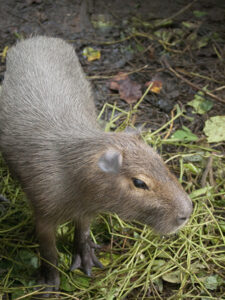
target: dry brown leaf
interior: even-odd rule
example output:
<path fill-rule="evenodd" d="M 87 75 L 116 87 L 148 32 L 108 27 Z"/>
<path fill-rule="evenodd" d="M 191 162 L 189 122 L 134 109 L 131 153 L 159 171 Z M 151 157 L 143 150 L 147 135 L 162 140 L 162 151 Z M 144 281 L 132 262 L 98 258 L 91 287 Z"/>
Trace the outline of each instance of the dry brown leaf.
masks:
<path fill-rule="evenodd" d="M 110 82 L 110 89 L 119 91 L 120 98 L 130 104 L 133 103 L 137 102 L 137 101 L 142 95 L 141 89 L 141 85 L 136 82 L 131 80 L 126 73 L 121 72 L 114 76 L 113 78 Z"/>
<path fill-rule="evenodd" d="M 155 93 L 159 94 L 161 90 L 163 85 L 162 81 L 158 80 L 151 80 L 153 81 L 146 82 L 145 86 L 146 84 L 147 88 L 150 84 L 151 86 L 150 91 L 154 93 Z"/>

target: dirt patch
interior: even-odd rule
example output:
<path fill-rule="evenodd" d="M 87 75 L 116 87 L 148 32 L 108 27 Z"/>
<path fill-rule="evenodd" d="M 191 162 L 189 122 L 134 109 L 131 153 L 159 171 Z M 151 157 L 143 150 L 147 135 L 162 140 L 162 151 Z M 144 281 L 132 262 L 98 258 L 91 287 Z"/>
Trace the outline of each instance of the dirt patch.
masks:
<path fill-rule="evenodd" d="M 223 1 L 198 1 L 187 7 L 187 1 L 115 1 L 111 2 L 101 1 L 87 1 L 86 13 L 82 13 L 81 1 L 50 1 L 32 0 L 20 1 L 10 0 L 0 4 L 0 47 L 1 53 L 5 46 L 11 46 L 19 39 L 36 34 L 42 34 L 60 37 L 70 41 L 74 45 L 86 72 L 92 80 L 95 92 L 97 105 L 100 110 L 104 102 L 114 103 L 116 100 L 119 106 L 128 109 L 129 105 L 120 100 L 117 94 L 113 93 L 109 88 L 108 82 L 110 77 L 120 71 L 132 73 L 131 77 L 143 86 L 157 74 L 163 77 L 164 89 L 160 95 L 148 95 L 142 105 L 143 110 L 138 121 L 150 123 L 154 126 L 160 120 L 165 123 L 167 115 L 172 109 L 175 103 L 185 104 L 193 98 L 197 90 L 169 71 L 162 62 L 162 57 L 166 55 L 173 69 L 178 69 L 180 74 L 200 88 L 206 87 L 211 91 L 223 85 L 225 70 L 223 59 L 224 52 L 225 28 L 225 6 Z M 101 50 L 101 59 L 90 63 L 81 55 L 85 46 L 91 46 Z M 225 111 L 224 104 L 214 99 L 214 108 L 210 111 L 210 115 L 223 114 Z M 172 16 L 174 21 L 166 26 L 158 26 L 151 28 L 150 24 L 159 19 L 171 19 Z M 0 67 L 0 78 L 3 79 L 6 61 L 2 59 Z M 101 20 L 98 16 L 103 16 L 104 22 L 110 25 L 104 30 L 98 26 Z M 225 99 L 225 93 L 223 89 L 215 94 L 221 98 Z M 197 40 L 201 41 L 203 45 L 197 45 Z M 153 35 L 157 31 L 158 39 Z M 187 26 L 194 26 L 190 31 Z M 199 16 L 192 11 L 200 12 Z M 97 23 L 97 28 L 92 26 Z M 182 36 L 182 30 L 186 32 Z M 186 21 L 187 27 L 183 25 Z M 85 22 L 86 18 L 90 22 Z"/>

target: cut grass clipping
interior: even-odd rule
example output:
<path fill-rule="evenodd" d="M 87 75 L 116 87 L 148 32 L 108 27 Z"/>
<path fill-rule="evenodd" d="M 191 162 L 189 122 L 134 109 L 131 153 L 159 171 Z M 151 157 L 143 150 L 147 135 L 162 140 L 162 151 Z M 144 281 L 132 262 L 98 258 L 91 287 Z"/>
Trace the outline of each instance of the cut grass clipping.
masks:
<path fill-rule="evenodd" d="M 177 106 L 175 116 L 161 128 L 154 132 L 143 132 L 143 139 L 159 151 L 170 144 L 170 149 L 174 149 L 174 153 L 167 153 L 163 151 L 165 159 L 180 179 L 187 192 L 191 195 L 194 205 L 194 211 L 189 224 L 175 236 L 163 237 L 155 234 L 149 227 L 136 223 L 126 223 L 114 215 L 100 215 L 94 222 L 92 226 L 92 236 L 95 241 L 103 246 L 98 255 L 105 266 L 103 270 L 93 269 L 93 277 L 89 278 L 79 271 L 69 272 L 72 257 L 71 250 L 73 231 L 71 222 L 58 227 L 58 232 L 59 268 L 61 275 L 61 291 L 52 293 L 52 299 L 60 294 L 60 299 L 78 299 L 82 300 L 93 299 L 111 300 L 118 299 L 225 299 L 224 289 L 225 265 L 224 244 L 225 221 L 224 217 L 225 197 L 225 162 L 221 152 L 197 140 L 193 141 L 168 138 L 174 121 L 178 118 L 185 117 L 185 113 Z M 1 200 L 0 207 L 0 299 L 4 295 L 6 299 L 27 299 L 33 295 L 41 294 L 42 286 L 35 290 L 39 264 L 38 245 L 35 237 L 31 211 L 20 187 L 10 176 L 6 166 L 1 158 L 0 177 L 0 191 L 10 202 Z M 115 105 L 105 104 L 99 116 L 101 120 L 105 117 L 110 120 L 105 124 L 106 132 L 113 128 L 119 131 L 131 124 L 141 99 L 129 112 L 123 111 Z M 210 173 L 204 173 L 211 161 Z M 106 114 L 111 114 L 109 119 Z"/>

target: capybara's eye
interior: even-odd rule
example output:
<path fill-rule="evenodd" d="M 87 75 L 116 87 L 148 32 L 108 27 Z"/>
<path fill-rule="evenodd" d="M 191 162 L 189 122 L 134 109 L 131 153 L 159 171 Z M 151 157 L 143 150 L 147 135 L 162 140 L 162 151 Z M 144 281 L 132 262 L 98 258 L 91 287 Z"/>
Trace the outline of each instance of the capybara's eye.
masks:
<path fill-rule="evenodd" d="M 135 186 L 135 187 L 143 189 L 145 189 L 149 190 L 149 189 L 145 182 L 141 180 L 136 178 L 132 178 L 133 182 Z"/>

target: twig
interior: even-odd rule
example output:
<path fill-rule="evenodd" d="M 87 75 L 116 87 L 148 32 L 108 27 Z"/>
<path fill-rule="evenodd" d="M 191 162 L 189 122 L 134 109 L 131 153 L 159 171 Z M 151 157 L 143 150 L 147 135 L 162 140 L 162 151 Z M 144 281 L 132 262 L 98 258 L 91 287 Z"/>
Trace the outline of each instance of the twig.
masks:
<path fill-rule="evenodd" d="M 124 237 L 123 246 L 122 244 L 122 249 L 124 249 L 127 241 L 127 236 L 125 239 Z"/>
<path fill-rule="evenodd" d="M 84 43 L 88 43 L 103 45 L 111 45 L 119 43 L 121 43 L 134 37 L 134 34 L 132 34 L 128 36 L 117 40 L 105 41 L 95 40 L 91 40 L 81 39 L 80 41 Z M 72 43 L 76 42 L 75 38 L 74 40 L 67 40 L 68 43 Z"/>
<path fill-rule="evenodd" d="M 169 136 L 171 133 L 173 127 L 174 119 L 173 121 L 174 115 L 175 106 L 171 112 L 171 118 L 172 122 L 170 124 L 169 130 L 168 131 L 163 139 L 166 140 Z"/>
<path fill-rule="evenodd" d="M 190 8 L 197 0 L 195 0 L 193 1 L 184 7 L 179 11 L 170 17 L 170 19 L 174 19 L 176 17 L 180 15 Z"/>
<path fill-rule="evenodd" d="M 220 87 L 219 87 L 214 90 L 215 91 L 220 91 L 224 89 L 225 89 L 225 85 Z"/>
<path fill-rule="evenodd" d="M 201 181 L 201 186 L 204 187 L 206 186 L 206 179 L 209 173 L 210 175 L 210 184 L 214 183 L 213 182 L 212 173 L 212 166 L 213 158 L 211 155 L 208 159 L 207 165 L 203 173 Z"/>
<path fill-rule="evenodd" d="M 173 19 L 180 15 L 190 8 L 197 0 L 196 0 L 192 1 L 192 2 L 188 4 L 180 10 L 174 14 L 172 16 L 162 20 L 162 21 L 159 25 L 159 27 L 161 23 L 162 24 L 168 20 Z"/>
<path fill-rule="evenodd" d="M 116 74 L 112 75 L 101 75 L 91 76 L 87 76 L 87 79 L 91 80 L 100 79 L 109 79 L 113 78 Z M 123 72 L 126 73 L 128 75 L 130 75 L 134 73 L 138 73 L 145 69 L 149 67 L 148 65 L 145 65 L 141 67 L 140 68 L 129 71 L 127 72 Z"/>
<path fill-rule="evenodd" d="M 215 184 L 213 176 L 213 168 L 211 167 L 209 171 L 209 181 L 211 186 L 214 186 Z"/>
<path fill-rule="evenodd" d="M 225 99 L 223 99 L 211 93 L 212 92 L 205 91 L 201 88 L 187 79 L 185 78 L 173 69 L 170 65 L 166 58 L 164 57 L 162 60 L 162 61 L 165 65 L 168 70 L 169 70 L 179 78 L 195 89 L 201 91 L 205 94 L 216 100 L 220 102 L 225 103 Z"/>
<path fill-rule="evenodd" d="M 200 74 L 194 72 L 190 72 L 186 71 L 181 68 L 177 67 L 179 68 L 176 68 L 177 72 L 178 70 L 180 74 L 181 72 L 182 74 L 187 76 L 191 78 L 194 76 L 195 77 L 201 78 L 205 80 L 206 80 L 220 84 L 223 84 L 223 81 L 220 81 L 210 77 Z M 217 91 L 217 89 L 213 90 L 216 91 Z M 219 86 L 218 91 L 220 88 Z"/>

